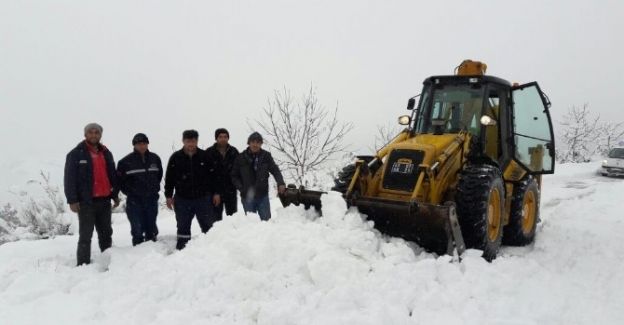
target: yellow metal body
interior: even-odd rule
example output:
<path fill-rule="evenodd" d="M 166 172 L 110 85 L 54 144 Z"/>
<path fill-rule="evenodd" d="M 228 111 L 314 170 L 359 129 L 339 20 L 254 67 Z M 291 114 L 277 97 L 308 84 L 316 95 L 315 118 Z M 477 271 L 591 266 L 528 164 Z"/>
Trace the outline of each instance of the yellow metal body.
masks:
<path fill-rule="evenodd" d="M 418 177 L 415 187 L 410 192 L 386 189 L 382 186 L 386 168 L 381 168 L 374 173 L 364 172 L 366 163 L 363 159 L 356 162 L 356 170 L 347 191 L 347 197 L 356 189 L 362 197 L 377 198 L 405 202 L 414 202 L 441 205 L 448 201 L 454 201 L 459 174 L 469 152 L 470 134 L 465 132 L 439 135 L 427 134 L 410 135 L 408 131 L 404 131 L 395 137 L 389 144 L 377 151 L 375 158 L 385 164 L 389 155 L 392 150 L 401 149 L 419 150 L 425 153 L 422 163 L 418 166 L 419 170 Z M 505 183 L 505 189 L 504 202 L 496 202 L 504 206 L 504 214 L 500 220 L 504 226 L 509 223 L 510 206 L 514 183 L 525 177 L 526 171 L 513 160 L 502 172 Z"/>
<path fill-rule="evenodd" d="M 477 61 L 468 60 L 464 60 L 456 69 L 456 74 L 461 76 L 478 75 L 484 75 L 487 69 L 487 64 Z"/>
<path fill-rule="evenodd" d="M 465 144 L 469 142 L 470 134 L 463 132 L 456 134 L 437 135 L 427 134 L 421 134 L 410 137 L 408 131 L 404 131 L 377 153 L 375 158 L 385 163 L 391 150 L 400 149 L 420 150 L 425 153 L 422 163 L 418 166 L 419 170 L 418 179 L 413 191 L 409 192 L 387 189 L 383 188 L 382 181 L 385 176 L 385 167 L 373 174 L 360 172 L 365 163 L 362 159 L 356 163 L 356 171 L 348 189 L 347 196 L 357 188 L 362 196 L 404 201 L 424 202 L 438 205 L 454 198 L 451 192 L 456 186 L 458 173 L 465 159 L 463 155 L 466 151 Z"/>

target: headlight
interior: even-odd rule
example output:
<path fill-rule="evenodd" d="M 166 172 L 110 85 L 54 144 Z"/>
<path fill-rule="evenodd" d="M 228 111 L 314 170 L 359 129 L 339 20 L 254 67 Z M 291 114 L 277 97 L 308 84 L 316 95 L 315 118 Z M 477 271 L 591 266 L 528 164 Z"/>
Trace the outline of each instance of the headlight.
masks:
<path fill-rule="evenodd" d="M 492 119 L 490 116 L 484 115 L 480 118 L 480 123 L 483 125 L 487 126 L 491 126 L 496 125 L 496 120 Z"/>
<path fill-rule="evenodd" d="M 608 164 L 608 160 L 603 160 L 602 162 L 602 166 L 606 166 Z"/>
<path fill-rule="evenodd" d="M 403 115 L 398 118 L 399 125 L 409 125 L 411 119 L 409 115 Z"/>

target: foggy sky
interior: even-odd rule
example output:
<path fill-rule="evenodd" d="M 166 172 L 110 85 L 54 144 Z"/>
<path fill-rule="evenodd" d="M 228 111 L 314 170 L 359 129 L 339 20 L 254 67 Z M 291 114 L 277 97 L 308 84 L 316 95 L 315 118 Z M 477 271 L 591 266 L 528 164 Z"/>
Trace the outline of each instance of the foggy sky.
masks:
<path fill-rule="evenodd" d="M 40 159 L 63 162 L 66 153 L 82 139 L 82 127 L 90 121 L 104 125 L 103 141 L 119 159 L 131 150 L 131 137 L 137 132 L 146 132 L 151 141 L 151 148 L 166 160 L 174 147 L 180 147 L 181 131 L 190 128 L 198 129 L 202 145 L 212 144 L 214 128 L 225 127 L 231 131 L 232 143 L 242 149 L 249 131 L 247 120 L 260 117 L 260 111 L 275 89 L 288 87 L 296 97 L 313 84 L 321 101 L 329 110 L 338 106 L 340 119 L 354 121 L 355 127 L 348 139 L 353 151 L 365 152 L 372 142 L 377 125 L 393 124 L 404 111 L 408 98 L 419 93 L 423 79 L 431 75 L 448 74 L 464 59 L 482 60 L 488 64 L 488 73 L 515 82 L 538 81 L 553 103 L 552 114 L 557 120 L 570 106 L 588 103 L 591 110 L 612 121 L 624 121 L 624 110 L 620 98 L 624 61 L 622 46 L 624 7 L 623 1 L 242 1 L 0 1 L 0 144 L 2 161 Z"/>

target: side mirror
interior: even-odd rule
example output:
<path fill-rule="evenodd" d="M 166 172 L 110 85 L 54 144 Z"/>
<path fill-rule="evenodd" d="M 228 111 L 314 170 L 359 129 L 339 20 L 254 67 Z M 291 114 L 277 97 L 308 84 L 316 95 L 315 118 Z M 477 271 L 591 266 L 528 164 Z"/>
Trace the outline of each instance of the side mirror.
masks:
<path fill-rule="evenodd" d="M 407 110 L 413 110 L 415 106 L 415 98 L 410 98 L 408 101 Z"/>
<path fill-rule="evenodd" d="M 480 123 L 485 126 L 493 126 L 497 124 L 496 120 L 487 115 L 483 115 L 480 119 Z"/>
<path fill-rule="evenodd" d="M 409 125 L 411 121 L 411 117 L 408 115 L 403 115 L 398 118 L 399 125 Z"/>

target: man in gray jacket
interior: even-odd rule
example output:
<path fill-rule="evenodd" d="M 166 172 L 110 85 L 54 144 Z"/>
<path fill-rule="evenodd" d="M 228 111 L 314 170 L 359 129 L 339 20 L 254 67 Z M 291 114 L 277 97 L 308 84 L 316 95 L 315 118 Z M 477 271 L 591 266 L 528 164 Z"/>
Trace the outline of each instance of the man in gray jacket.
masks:
<path fill-rule="evenodd" d="M 268 187 L 269 173 L 273 175 L 278 185 L 278 191 L 281 195 L 285 190 L 285 184 L 281 173 L 270 153 L 262 149 L 263 140 L 261 135 L 257 132 L 253 132 L 248 139 L 248 148 L 238 155 L 234 163 L 231 173 L 232 182 L 239 191 L 241 195 L 241 199 L 245 212 L 259 213 L 260 219 L 266 221 L 271 218 L 270 205 L 268 195 Z"/>

